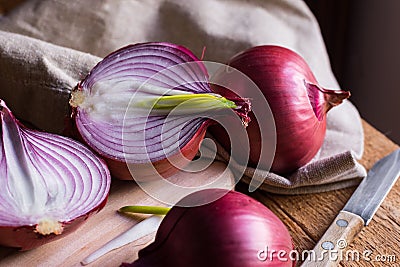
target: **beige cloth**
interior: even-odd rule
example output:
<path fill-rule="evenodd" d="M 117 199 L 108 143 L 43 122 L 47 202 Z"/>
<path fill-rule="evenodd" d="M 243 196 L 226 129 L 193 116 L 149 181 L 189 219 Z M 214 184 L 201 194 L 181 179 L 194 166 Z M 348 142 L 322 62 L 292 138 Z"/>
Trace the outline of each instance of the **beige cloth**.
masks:
<path fill-rule="evenodd" d="M 64 119 L 68 114 L 68 103 L 69 93 L 79 80 L 83 78 L 101 57 L 126 44 L 149 41 L 167 41 L 185 45 L 200 57 L 203 47 L 207 48 L 204 59 L 223 63 L 234 54 L 248 47 L 263 44 L 276 44 L 290 48 L 303 56 L 310 66 L 321 85 L 328 88 L 335 88 L 339 87 L 332 73 L 326 51 L 317 22 L 308 8 L 302 0 L 205 0 L 201 1 L 159 0 L 126 1 L 122 0 L 87 0 L 83 1 L 29 0 L 0 20 L 0 30 L 17 33 L 0 32 L 0 98 L 4 99 L 17 116 L 40 128 L 54 132 L 61 132 L 64 126 Z M 365 174 L 365 169 L 356 161 L 363 154 L 363 132 L 358 112 L 350 102 L 346 100 L 344 104 L 331 110 L 328 115 L 328 129 L 323 147 L 313 161 L 289 177 L 282 177 L 263 170 L 247 169 L 243 180 L 249 182 L 250 178 L 266 179 L 262 187 L 266 191 L 291 194 L 331 190 L 356 184 Z M 228 159 L 226 152 L 220 149 L 219 154 L 224 161 Z"/>

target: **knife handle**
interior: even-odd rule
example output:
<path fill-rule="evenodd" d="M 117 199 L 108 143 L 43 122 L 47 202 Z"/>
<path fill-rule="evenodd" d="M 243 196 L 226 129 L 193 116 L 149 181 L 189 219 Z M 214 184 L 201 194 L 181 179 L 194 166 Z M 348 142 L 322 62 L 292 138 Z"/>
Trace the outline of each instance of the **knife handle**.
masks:
<path fill-rule="evenodd" d="M 346 258 L 345 249 L 353 240 L 356 235 L 360 232 L 364 225 L 364 220 L 359 216 L 349 212 L 341 211 L 339 213 L 333 222 L 316 245 L 313 250 L 315 254 L 310 250 L 308 254 L 308 259 L 304 259 L 304 263 L 300 266 L 305 267 L 326 267 L 337 266 L 341 260 Z"/>

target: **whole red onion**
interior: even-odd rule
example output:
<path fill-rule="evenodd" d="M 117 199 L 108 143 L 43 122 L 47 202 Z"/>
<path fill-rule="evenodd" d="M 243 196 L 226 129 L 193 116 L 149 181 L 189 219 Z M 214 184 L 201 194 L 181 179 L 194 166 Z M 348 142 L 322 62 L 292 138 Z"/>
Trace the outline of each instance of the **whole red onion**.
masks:
<path fill-rule="evenodd" d="M 294 266 L 295 262 L 290 259 L 290 252 L 293 248 L 291 237 L 285 226 L 274 213 L 252 198 L 241 193 L 222 189 L 208 189 L 193 193 L 183 199 L 169 211 L 159 228 L 154 242 L 139 252 L 139 259 L 131 264 L 122 264 L 122 266 L 141 267 L 156 267 L 160 266 L 167 267 L 188 267 L 220 266 L 239 267 L 274 266 Z M 218 199 L 205 205 L 188 207 L 187 206 L 194 203 L 206 203 L 210 199 Z M 269 254 L 273 250 L 281 253 L 281 259 Z"/>
<path fill-rule="evenodd" d="M 306 164 L 316 155 L 324 140 L 326 128 L 326 114 L 332 107 L 337 105 L 350 96 L 350 92 L 339 90 L 330 90 L 320 87 L 310 68 L 302 57 L 293 51 L 283 47 L 270 45 L 264 45 L 251 48 L 236 55 L 228 62 L 229 66 L 245 74 L 258 86 L 268 103 L 272 112 L 276 130 L 276 149 L 271 171 L 281 174 L 289 173 Z M 229 89 L 242 97 L 249 97 L 252 102 L 253 112 L 250 113 L 251 122 L 246 129 L 249 137 L 250 147 L 249 165 L 266 169 L 270 167 L 271 162 L 269 158 L 274 149 L 273 135 L 268 133 L 269 138 L 261 138 L 261 132 L 271 132 L 274 126 L 273 122 L 262 122 L 270 119 L 266 114 L 257 114 L 256 112 L 260 105 L 265 105 L 265 99 L 253 99 L 251 90 L 245 81 L 237 79 L 233 72 L 228 70 L 219 72 L 213 80 L 218 84 L 230 84 Z M 229 140 L 221 127 L 214 127 L 212 131 L 217 139 L 225 148 L 230 149 L 230 144 Z M 220 92 L 227 89 L 214 86 L 214 91 Z M 265 155 L 260 157 L 261 152 Z"/>

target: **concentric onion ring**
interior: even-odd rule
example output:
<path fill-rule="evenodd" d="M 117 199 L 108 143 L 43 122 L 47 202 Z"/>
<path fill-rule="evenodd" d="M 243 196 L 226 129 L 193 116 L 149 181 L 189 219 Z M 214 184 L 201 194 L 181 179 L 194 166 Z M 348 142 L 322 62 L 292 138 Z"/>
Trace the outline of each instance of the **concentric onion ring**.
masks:
<path fill-rule="evenodd" d="M 72 139 L 48 133 L 32 130 L 25 127 L 15 118 L 4 102 L 0 99 L 1 117 L 0 186 L 0 245 L 18 247 L 24 250 L 33 248 L 62 236 L 74 229 L 91 214 L 98 211 L 105 205 L 110 186 L 111 179 L 109 171 L 105 163 L 91 151 L 83 145 Z"/>

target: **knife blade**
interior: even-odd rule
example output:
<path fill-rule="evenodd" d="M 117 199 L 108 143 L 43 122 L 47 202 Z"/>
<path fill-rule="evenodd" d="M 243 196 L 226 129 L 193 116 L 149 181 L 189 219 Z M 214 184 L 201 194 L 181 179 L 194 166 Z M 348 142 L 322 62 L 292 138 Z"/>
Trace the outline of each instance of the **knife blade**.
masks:
<path fill-rule="evenodd" d="M 321 266 L 337 266 L 342 258 L 341 250 L 345 248 L 365 226 L 367 226 L 385 198 L 397 180 L 400 174 L 400 148 L 392 153 L 375 163 L 374 165 L 352 195 L 344 207 L 339 213 L 322 237 L 313 249 L 313 253 L 308 253 L 308 258 L 303 262 L 302 267 Z"/>

